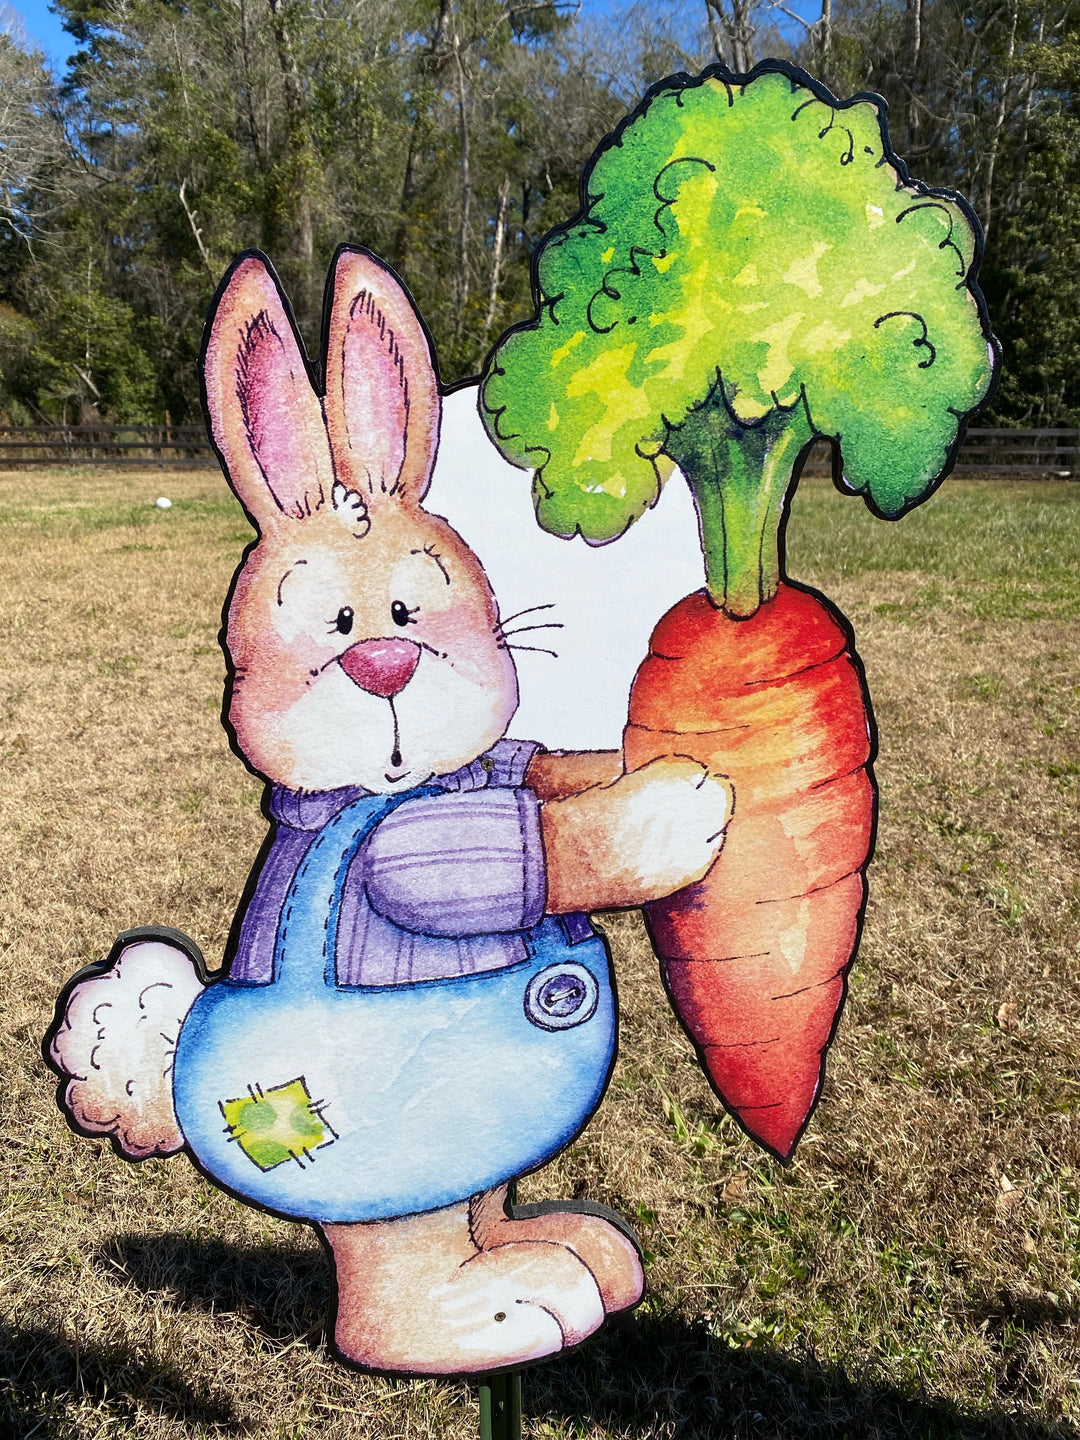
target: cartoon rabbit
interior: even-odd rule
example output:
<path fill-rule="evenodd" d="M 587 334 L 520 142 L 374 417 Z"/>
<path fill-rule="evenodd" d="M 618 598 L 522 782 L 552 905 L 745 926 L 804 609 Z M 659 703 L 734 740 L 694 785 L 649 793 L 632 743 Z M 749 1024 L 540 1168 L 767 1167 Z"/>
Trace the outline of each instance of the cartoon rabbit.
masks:
<path fill-rule="evenodd" d="M 510 1207 L 507 1182 L 544 1164 L 578 1134 L 599 1102 L 615 1059 L 616 1005 L 608 951 L 582 911 L 651 901 L 701 877 L 719 853 L 731 791 L 696 763 L 671 757 L 626 775 L 616 754 L 550 754 L 504 737 L 518 700 L 508 635 L 479 561 L 446 522 L 421 508 L 438 446 L 441 401 L 428 336 L 392 272 L 361 248 L 341 248 L 329 279 L 324 342 L 325 390 L 318 389 L 274 274 L 261 254 L 240 255 L 221 285 L 208 322 L 202 364 L 206 413 L 226 476 L 259 531 L 235 575 L 226 611 L 227 724 L 237 752 L 269 788 L 271 835 L 252 876 L 230 966 L 211 982 L 195 945 L 177 932 L 150 928 L 121 935 L 108 962 L 74 978 L 60 998 L 46 1053 L 62 1077 L 61 1100 L 77 1130 L 111 1136 L 120 1154 L 136 1159 L 186 1149 L 204 1174 L 242 1200 L 316 1225 L 336 1267 L 335 1347 L 343 1358 L 370 1369 L 411 1374 L 478 1372 L 542 1357 L 578 1342 L 642 1294 L 639 1252 L 615 1219 L 580 1206 Z"/>

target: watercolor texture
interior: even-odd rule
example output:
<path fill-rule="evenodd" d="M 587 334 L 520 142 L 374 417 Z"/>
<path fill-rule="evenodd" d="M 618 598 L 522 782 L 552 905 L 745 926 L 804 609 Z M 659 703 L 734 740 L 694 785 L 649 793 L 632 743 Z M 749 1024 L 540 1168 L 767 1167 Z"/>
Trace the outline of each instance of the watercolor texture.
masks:
<path fill-rule="evenodd" d="M 75 977 L 61 997 L 46 1047 L 70 1121 L 83 1133 L 108 1135 L 129 1160 L 185 1150 L 206 1176 L 244 1202 L 315 1225 L 335 1266 L 334 1343 L 343 1360 L 400 1375 L 478 1373 L 544 1357 L 576 1344 L 642 1296 L 641 1256 L 626 1224 L 599 1206 L 564 1201 L 517 1208 L 507 1200 L 510 1181 L 545 1164 L 579 1133 L 601 1100 L 616 1056 L 617 1008 L 610 956 L 587 911 L 653 900 L 703 876 L 720 852 L 731 789 L 699 762 L 667 757 L 625 775 L 619 750 L 560 750 L 506 735 L 520 700 L 514 652 L 562 629 L 542 602 L 501 610 L 481 561 L 459 533 L 424 504 L 440 445 L 442 402 L 430 340 L 400 281 L 364 249 L 341 247 L 328 280 L 323 359 L 310 367 L 266 257 L 244 253 L 225 276 L 209 319 L 202 362 L 206 412 L 225 474 L 257 530 L 226 599 L 223 641 L 230 670 L 223 717 L 237 755 L 267 783 L 268 840 L 255 864 L 223 971 L 209 976 L 195 944 L 177 932 L 151 927 L 122 934 L 108 960 Z M 489 449 L 473 407 L 473 439 Z"/>
<path fill-rule="evenodd" d="M 876 817 L 873 715 L 849 625 L 827 600 L 785 575 L 784 524 L 804 458 L 814 440 L 832 442 L 836 485 L 892 520 L 929 496 L 951 468 L 966 418 L 989 398 L 999 359 L 975 276 L 982 241 L 977 220 L 961 197 L 913 182 L 891 150 L 879 96 L 841 102 L 796 67 L 768 60 L 744 77 L 719 68 L 662 82 L 600 147 L 584 173 L 580 213 L 545 237 L 534 262 L 534 316 L 505 335 L 486 364 L 480 404 L 491 437 L 510 461 L 530 470 L 538 522 L 553 534 L 616 541 L 652 509 L 677 466 L 696 505 L 707 582 L 661 619 L 631 692 L 624 756 L 631 770 L 658 755 L 687 754 L 731 778 L 735 809 L 720 860 L 701 882 L 646 909 L 669 997 L 717 1094 L 745 1130 L 783 1162 L 789 1161 L 818 1099 L 864 915 Z"/>
<path fill-rule="evenodd" d="M 747 77 L 716 69 L 663 82 L 597 151 L 583 179 L 581 212 L 542 241 L 534 265 L 535 314 L 498 341 L 478 385 L 442 390 L 432 342 L 401 281 L 362 246 L 341 246 L 328 275 L 321 355 L 310 363 L 269 260 L 255 251 L 237 257 L 212 302 L 201 361 L 205 414 L 225 475 L 256 529 L 224 600 L 225 726 L 235 753 L 264 783 L 268 838 L 254 864 L 222 968 L 211 975 L 192 941 L 162 926 L 124 932 L 107 959 L 72 978 L 44 1043 L 69 1123 L 133 1161 L 181 1152 L 236 1199 L 314 1226 L 334 1267 L 330 1333 L 343 1361 L 401 1376 L 482 1373 L 541 1359 L 579 1343 L 643 1294 L 642 1257 L 625 1221 L 584 1201 L 515 1206 L 510 1186 L 571 1144 L 600 1104 L 616 1058 L 618 1018 L 612 959 L 588 912 L 643 906 L 669 995 L 718 1096 L 752 1137 L 787 1164 L 816 1104 L 862 923 L 876 815 L 873 714 L 849 625 L 826 599 L 786 575 L 783 525 L 810 444 L 832 442 L 836 483 L 891 519 L 927 497 L 951 467 L 965 420 L 991 393 L 998 359 L 976 283 L 979 225 L 961 198 L 914 183 L 889 148 L 881 100 L 839 101 L 794 67 L 768 61 Z"/>

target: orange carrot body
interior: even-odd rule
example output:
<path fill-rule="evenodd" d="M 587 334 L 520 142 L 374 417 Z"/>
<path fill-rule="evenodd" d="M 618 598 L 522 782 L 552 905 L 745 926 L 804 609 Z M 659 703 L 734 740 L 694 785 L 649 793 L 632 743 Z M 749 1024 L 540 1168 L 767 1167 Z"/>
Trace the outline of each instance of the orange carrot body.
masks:
<path fill-rule="evenodd" d="M 846 977 L 857 944 L 866 897 L 865 870 L 872 851 L 876 809 L 872 723 L 862 670 L 838 613 L 814 592 L 781 581 L 777 594 L 748 619 L 733 619 L 699 591 L 679 603 L 659 623 L 634 684 L 624 744 L 628 769 L 661 755 L 686 755 L 731 778 L 736 802 L 722 853 L 704 880 L 646 908 L 647 920 L 674 1009 L 695 1043 L 712 1086 L 745 1130 L 784 1161 L 790 1158 L 820 1093 L 826 1055 L 846 993 Z"/>

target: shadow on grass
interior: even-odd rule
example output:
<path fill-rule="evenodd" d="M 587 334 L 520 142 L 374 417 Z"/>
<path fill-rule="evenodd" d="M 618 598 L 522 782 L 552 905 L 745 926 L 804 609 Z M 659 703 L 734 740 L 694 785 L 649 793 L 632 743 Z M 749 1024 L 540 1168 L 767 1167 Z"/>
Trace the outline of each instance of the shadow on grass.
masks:
<path fill-rule="evenodd" d="M 761 1348 L 734 1350 L 701 1327 L 674 1317 L 626 1318 L 568 1357 L 527 1369 L 523 1386 L 525 1435 L 540 1418 L 575 1435 L 586 1424 L 627 1440 L 659 1434 L 685 1440 L 1080 1440 L 1080 1431 L 1067 1423 L 1028 1418 L 1039 1406 L 1037 1379 L 1003 1363 L 999 1393 L 1026 1406 L 1029 1415 L 965 1413 L 950 1404 L 860 1382 L 843 1369 Z M 167 1235 L 120 1237 L 98 1252 L 98 1261 L 167 1306 L 186 1311 L 239 1313 L 273 1339 L 320 1342 L 328 1299 L 329 1271 L 321 1252 L 284 1246 L 244 1247 Z M 80 1394 L 109 1396 L 112 1413 L 120 1417 L 150 1408 L 197 1426 L 233 1432 L 240 1426 L 226 1401 L 195 1391 L 179 1369 L 160 1362 L 136 1361 L 117 1347 L 79 1349 L 43 1329 L 0 1328 L 0 1435 L 47 1437 L 64 1432 L 48 1426 L 59 1405 Z M 1062 1321 L 1058 1313 L 1026 1316 L 1034 1349 L 1039 1326 Z"/>
<path fill-rule="evenodd" d="M 331 1270 L 321 1250 L 279 1244 L 243 1247 L 216 1240 L 204 1241 L 177 1234 L 153 1236 L 119 1236 L 100 1250 L 98 1259 L 115 1273 L 123 1273 L 139 1290 L 159 1296 L 164 1303 L 179 1311 L 232 1312 L 240 1314 L 274 1340 L 308 1339 L 313 1346 L 321 1340 L 328 1303 Z"/>
<path fill-rule="evenodd" d="M 150 1411 L 185 1423 L 193 1433 L 246 1431 L 227 1397 L 191 1378 L 190 1368 L 153 1357 L 137 1358 L 121 1345 L 80 1345 L 44 1326 L 0 1324 L 0 1440 L 48 1440 L 73 1433 L 74 1412 L 99 1402 L 112 1425 L 132 1427 Z M 194 1241 L 179 1234 L 155 1237 L 121 1236 L 99 1249 L 96 1264 L 174 1309 L 206 1312 L 223 1310 L 240 1314 L 274 1340 L 304 1338 L 317 1345 L 322 1334 L 330 1274 L 321 1252 L 285 1246 L 239 1247 L 218 1242 Z"/>
<path fill-rule="evenodd" d="M 609 1331 L 571 1356 L 527 1371 L 523 1381 L 523 1408 L 526 1415 L 587 1419 L 616 1436 L 629 1438 L 657 1434 L 685 1440 L 1080 1440 L 1080 1431 L 1068 1424 L 1031 1419 L 1029 1411 L 1038 1409 L 1040 1396 L 1018 1383 L 1029 1415 L 963 1412 L 952 1404 L 853 1379 L 847 1371 L 765 1348 L 733 1349 L 700 1327 L 674 1317 L 662 1319 L 643 1316 Z M 850 1369 L 857 1370 L 862 1357 L 854 1355 Z"/>
<path fill-rule="evenodd" d="M 237 1417 L 226 1399 L 191 1386 L 180 1367 L 156 1358 L 138 1360 L 122 1346 L 79 1345 L 43 1326 L 16 1326 L 4 1321 L 0 1326 L 0 1436 L 14 1440 L 44 1440 L 72 1433 L 72 1411 L 99 1402 L 107 1403 L 109 1421 L 133 1428 L 149 1411 L 188 1423 L 194 1428 L 231 1432 L 238 1430 Z"/>

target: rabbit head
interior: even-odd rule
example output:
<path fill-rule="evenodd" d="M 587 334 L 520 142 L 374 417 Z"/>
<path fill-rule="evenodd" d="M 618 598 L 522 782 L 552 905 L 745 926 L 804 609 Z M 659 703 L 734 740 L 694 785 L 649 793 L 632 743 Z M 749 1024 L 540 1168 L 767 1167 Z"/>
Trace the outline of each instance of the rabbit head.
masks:
<path fill-rule="evenodd" d="M 202 364 L 206 413 L 227 478 L 259 532 L 236 575 L 228 603 L 224 641 L 231 671 L 226 713 L 239 750 L 257 774 L 293 789 L 322 790 L 357 784 L 380 794 L 406 789 L 474 760 L 503 734 L 518 703 L 513 659 L 499 638 L 497 605 L 482 567 L 457 532 L 421 506 L 434 467 L 442 406 L 428 338 L 408 295 L 392 273 L 364 249 L 341 247 L 330 274 L 324 327 L 325 393 L 319 394 L 278 282 L 264 256 L 240 255 L 221 286 L 208 322 Z"/>

